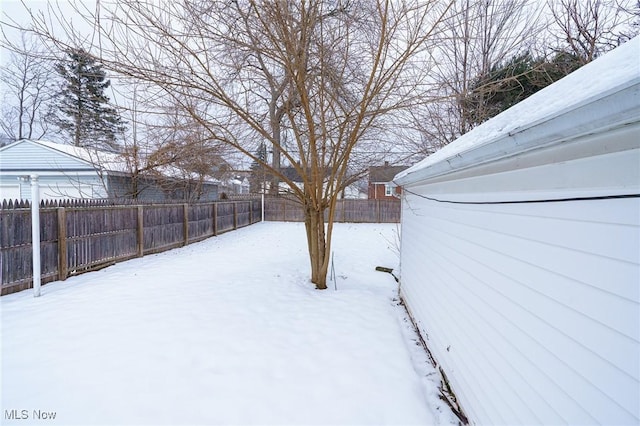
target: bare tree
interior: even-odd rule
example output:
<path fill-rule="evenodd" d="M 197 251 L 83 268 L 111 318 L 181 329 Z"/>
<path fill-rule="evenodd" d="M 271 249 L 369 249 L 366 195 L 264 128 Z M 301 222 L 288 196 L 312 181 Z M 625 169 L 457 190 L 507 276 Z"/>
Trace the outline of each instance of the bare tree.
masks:
<path fill-rule="evenodd" d="M 428 53 L 449 3 L 445 0 L 380 0 L 355 4 L 345 0 L 292 2 L 276 0 L 264 1 L 213 2 L 194 0 L 160 3 L 123 0 L 102 11 L 101 19 L 91 18 L 101 35 L 101 61 L 106 67 L 130 78 L 156 85 L 207 132 L 207 139 L 221 142 L 259 163 L 291 188 L 292 194 L 304 206 L 312 282 L 320 289 L 325 289 L 336 200 L 352 176 L 350 159 L 361 143 L 371 139 L 391 112 L 413 107 L 423 95 L 431 62 Z M 256 156 L 257 147 L 263 142 L 280 153 L 282 159 L 295 168 L 304 183 L 299 187 L 280 171 L 277 164 L 266 164 Z M 35 19 L 33 30 L 59 45 L 64 42 L 54 36 L 47 19 Z"/>
<path fill-rule="evenodd" d="M 147 140 L 153 141 L 148 146 L 145 171 L 147 175 L 153 176 L 156 182 L 168 191 L 180 191 L 184 194 L 186 199 L 199 200 L 203 194 L 203 188 L 205 181 L 213 179 L 226 179 L 231 167 L 224 158 L 229 151 L 221 141 L 212 138 L 208 130 L 198 123 L 182 108 L 176 105 L 164 107 L 165 112 L 157 120 L 146 123 Z"/>
<path fill-rule="evenodd" d="M 506 61 L 519 52 L 525 52 L 533 47 L 538 40 L 537 33 L 541 28 L 539 16 L 541 8 L 536 2 L 529 0 L 455 0 L 446 15 L 444 37 L 434 54 L 438 63 L 434 76 L 440 87 L 439 91 L 440 99 L 436 102 L 429 102 L 423 108 L 412 111 L 414 115 L 414 123 L 421 135 L 420 146 L 413 148 L 424 155 L 430 154 L 468 131 L 475 125 L 474 120 L 469 119 L 468 103 L 464 102 L 471 92 L 479 88 L 473 86 L 479 76 L 488 75 L 494 66 Z M 474 111 L 475 116 L 479 115 L 481 111 Z"/>
<path fill-rule="evenodd" d="M 255 74 L 259 73 L 264 92 L 261 97 L 268 111 L 268 127 L 271 133 L 272 145 L 271 167 L 275 170 L 279 170 L 281 166 L 281 148 L 283 133 L 283 122 L 287 112 L 296 108 L 298 102 L 292 89 L 291 75 L 286 70 L 282 62 L 264 50 L 265 45 L 262 41 L 262 36 L 264 25 L 256 4 L 241 4 L 235 1 L 231 7 L 217 9 L 220 18 L 229 23 L 229 27 L 243 30 L 230 33 L 228 37 L 220 39 L 229 53 L 229 65 L 237 70 L 237 78 L 256 81 Z M 279 178 L 277 174 L 271 174 L 270 190 L 272 194 L 277 194 L 279 190 Z"/>
<path fill-rule="evenodd" d="M 43 48 L 33 36 L 22 33 L 18 45 L 18 50 L 9 53 L 9 62 L 0 69 L 0 79 L 5 87 L 1 110 L 0 129 L 13 140 L 28 139 L 40 139 L 46 135 L 48 128 L 47 122 L 44 118 L 48 109 L 48 103 L 51 98 L 51 84 L 53 73 L 52 64 L 44 56 Z"/>
<path fill-rule="evenodd" d="M 633 18 L 637 19 L 640 8 L 640 3 L 629 0 L 556 0 L 546 2 L 553 18 L 552 29 L 556 41 L 552 47 L 556 51 L 570 53 L 581 60 L 585 64 L 593 60 L 601 54 L 618 46 L 637 34 L 638 29 L 634 27 Z"/>
<path fill-rule="evenodd" d="M 413 149 L 423 155 L 430 154 L 496 114 L 495 98 L 507 98 L 517 92 L 519 100 L 531 93 L 531 87 L 526 87 L 523 82 L 532 82 L 539 89 L 562 77 L 637 34 L 638 30 L 633 21 L 640 10 L 638 0 L 561 0 L 544 3 L 528 0 L 456 0 L 446 19 L 448 41 L 444 40 L 434 54 L 438 56 L 437 80 L 441 82 L 441 101 L 428 103 L 424 108 L 412 111 L 415 125 L 421 136 Z"/>

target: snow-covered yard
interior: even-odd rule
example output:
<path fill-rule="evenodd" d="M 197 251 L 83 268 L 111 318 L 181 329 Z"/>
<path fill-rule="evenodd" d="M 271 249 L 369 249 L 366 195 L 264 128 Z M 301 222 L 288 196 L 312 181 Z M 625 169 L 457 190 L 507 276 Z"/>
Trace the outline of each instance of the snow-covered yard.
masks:
<path fill-rule="evenodd" d="M 127 262 L 44 286 L 42 298 L 33 298 L 31 289 L 1 298 L 2 386 L 2 424 L 107 424 L 111 425 L 174 424 L 456 424 L 456 418 L 438 397 L 438 379 L 395 298 L 397 285 L 390 275 L 374 271 L 376 265 L 397 267 L 398 259 L 393 247 L 397 225 L 337 224 L 334 243 L 337 290 L 316 291 L 308 281 L 309 269 L 302 223 L 262 223 L 179 249 Z M 44 414 L 55 419 L 37 419 Z"/>

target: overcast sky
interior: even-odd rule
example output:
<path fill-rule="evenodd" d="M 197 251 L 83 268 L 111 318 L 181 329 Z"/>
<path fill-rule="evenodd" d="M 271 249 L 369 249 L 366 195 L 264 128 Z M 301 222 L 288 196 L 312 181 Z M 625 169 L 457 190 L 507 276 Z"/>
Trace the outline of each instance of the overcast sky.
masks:
<path fill-rule="evenodd" d="M 30 12 L 35 15 L 42 13 L 48 16 L 48 3 L 50 3 L 52 9 L 57 13 L 61 13 L 66 19 L 70 19 L 75 25 L 86 26 L 86 32 L 92 31 L 86 23 L 81 23 L 81 19 L 73 19 L 74 11 L 70 0 L 0 0 L 0 22 L 2 22 L 2 29 L 6 37 L 12 40 L 19 40 L 19 32 L 11 28 L 6 24 L 12 25 L 14 22 L 18 25 L 25 27 L 29 26 L 31 22 Z M 83 0 L 78 2 L 92 11 L 95 7 L 95 0 Z M 0 52 L 0 64 L 5 65 L 7 58 L 6 52 L 3 48 Z"/>

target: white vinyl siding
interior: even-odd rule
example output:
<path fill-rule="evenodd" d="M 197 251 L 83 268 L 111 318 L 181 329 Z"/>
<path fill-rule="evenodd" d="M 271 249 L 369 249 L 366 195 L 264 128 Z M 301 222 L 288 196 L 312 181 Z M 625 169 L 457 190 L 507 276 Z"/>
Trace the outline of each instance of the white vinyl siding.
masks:
<path fill-rule="evenodd" d="M 469 413 L 481 424 L 569 423 L 632 424 L 638 421 L 638 369 L 638 317 L 638 262 L 632 257 L 639 252 L 638 199 L 629 199 L 524 205 L 474 206 L 448 205 L 408 196 L 413 211 L 420 210 L 424 215 L 413 215 L 407 209 L 403 217 L 402 270 L 403 295 L 410 309 L 419 320 L 438 359 L 446 366 L 454 387 L 467 407 L 485 411 Z M 610 217 L 603 217 L 603 202 L 610 211 Z"/>
<path fill-rule="evenodd" d="M 3 200 L 15 200 L 21 198 L 20 191 L 20 184 L 0 184 L 0 203 Z"/>
<path fill-rule="evenodd" d="M 638 171 L 627 166 L 640 163 L 640 152 L 636 149 L 528 169 L 406 187 L 402 223 L 401 267 L 402 295 L 435 356 L 442 365 L 468 416 L 478 424 L 637 424 L 640 418 L 640 289 L 640 198 L 629 198 L 511 204 L 464 204 L 444 203 L 427 199 L 456 200 L 542 199 L 563 196 L 559 188 L 516 193 L 513 188 L 532 186 L 538 177 L 557 182 L 565 178 L 587 185 L 563 189 L 565 198 L 586 195 L 588 188 L 600 195 L 630 191 Z M 599 177 L 599 190 L 588 186 L 594 175 Z M 613 171 L 606 176 L 597 173 L 601 170 Z"/>
<path fill-rule="evenodd" d="M 18 183 L 19 192 L 13 191 L 15 199 L 31 200 L 31 184 L 28 179 L 30 175 L 34 174 L 38 175 L 41 199 L 94 198 L 101 198 L 106 196 L 106 183 L 91 164 L 81 159 L 34 141 L 23 140 L 2 148 L 0 155 L 0 185 L 7 185 L 13 187 Z M 27 181 L 18 181 L 27 177 Z"/>
<path fill-rule="evenodd" d="M 84 184 L 79 184 L 55 183 L 57 184 L 40 185 L 40 199 L 71 199 L 94 198 L 94 192 L 92 186 Z"/>
<path fill-rule="evenodd" d="M 46 173 L 44 172 L 38 176 L 41 199 L 92 198 L 101 198 L 106 197 L 107 192 L 103 181 L 96 172 L 84 172 L 81 174 L 64 174 L 52 172 Z M 27 200 L 31 200 L 31 185 L 30 181 L 20 182 L 17 186 L 12 182 L 19 182 L 18 178 L 25 175 L 5 173 L 0 173 L 0 185 L 2 188 L 2 193 L 0 199 L 5 198 L 4 191 L 5 186 L 13 188 L 11 198 Z"/>

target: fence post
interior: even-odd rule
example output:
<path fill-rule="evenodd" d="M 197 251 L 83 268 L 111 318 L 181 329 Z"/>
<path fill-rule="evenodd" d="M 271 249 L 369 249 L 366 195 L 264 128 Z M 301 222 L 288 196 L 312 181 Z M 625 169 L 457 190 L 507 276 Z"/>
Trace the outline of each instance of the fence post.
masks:
<path fill-rule="evenodd" d="M 381 223 L 381 214 L 380 201 L 382 200 L 376 200 L 376 207 L 377 215 L 376 213 L 377 219 L 377 223 Z"/>
<path fill-rule="evenodd" d="M 66 209 L 63 207 L 58 207 L 57 210 L 58 238 L 58 280 L 65 281 L 68 275 L 67 264 L 67 240 L 66 217 Z"/>
<path fill-rule="evenodd" d="M 237 202 L 233 202 L 233 229 L 236 230 L 238 221 L 237 220 Z"/>
<path fill-rule="evenodd" d="M 217 216 L 217 206 L 218 204 L 214 202 L 213 205 L 213 235 L 216 236 L 218 235 Z"/>
<path fill-rule="evenodd" d="M 30 176 L 31 182 L 31 199 L 32 251 L 32 267 L 33 281 L 34 297 L 39 297 L 41 293 L 41 258 L 40 235 L 40 200 L 38 176 L 39 175 L 33 174 Z"/>
<path fill-rule="evenodd" d="M 249 224 L 250 226 L 253 222 L 253 204 L 252 200 L 250 200 L 248 201 L 249 207 Z"/>
<path fill-rule="evenodd" d="M 183 203 L 183 234 L 184 238 L 183 245 L 187 246 L 189 241 L 188 224 L 188 212 L 189 205 L 185 203 L 184 205 Z"/>
<path fill-rule="evenodd" d="M 142 257 L 144 253 L 144 228 L 143 217 L 144 219 L 143 210 L 143 206 L 138 204 L 137 209 L 137 251 L 138 257 Z"/>

